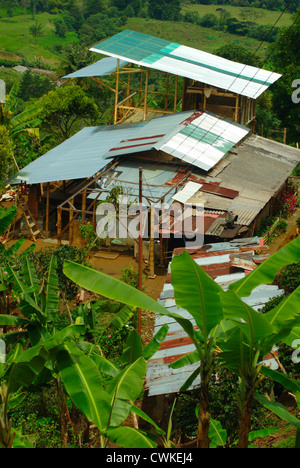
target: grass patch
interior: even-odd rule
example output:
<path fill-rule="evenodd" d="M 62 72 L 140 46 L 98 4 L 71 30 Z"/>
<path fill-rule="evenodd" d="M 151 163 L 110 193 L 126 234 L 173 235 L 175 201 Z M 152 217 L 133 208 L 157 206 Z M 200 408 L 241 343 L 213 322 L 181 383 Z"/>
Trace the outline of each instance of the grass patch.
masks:
<path fill-rule="evenodd" d="M 167 40 L 208 52 L 213 53 L 222 46 L 234 43 L 238 39 L 240 45 L 254 52 L 260 43 L 260 41 L 244 36 L 238 36 L 220 31 L 216 31 L 193 24 L 184 22 L 169 22 L 171 21 L 150 20 L 139 18 L 129 18 L 124 29 L 130 29 L 134 31 L 143 33 L 158 37 Z M 264 58 L 267 47 L 263 45 L 259 51 L 259 55 Z"/>
<path fill-rule="evenodd" d="M 236 18 L 239 20 L 243 19 L 241 11 L 244 7 L 239 6 L 225 5 L 216 5 L 188 4 L 184 4 L 181 9 L 182 15 L 188 11 L 192 11 L 197 12 L 199 16 L 203 16 L 206 14 L 215 14 L 218 18 L 220 13 L 219 9 L 221 8 L 229 12 L 231 16 Z M 277 20 L 282 13 L 279 11 L 274 11 L 258 8 L 250 7 L 252 12 L 252 10 L 262 16 L 256 19 L 255 22 L 258 25 L 273 25 Z M 276 25 L 276 26 L 280 27 L 284 27 L 292 25 L 292 17 L 291 13 L 284 13 Z"/>
<path fill-rule="evenodd" d="M 20 60 L 24 59 L 26 63 L 33 64 L 39 59 L 46 68 L 56 68 L 60 65 L 61 61 L 59 54 L 55 52 L 55 46 L 59 45 L 63 46 L 76 43 L 78 40 L 76 33 L 67 33 L 65 38 L 58 37 L 55 33 L 54 21 L 58 16 L 46 13 L 36 14 L 34 21 L 30 15 L 22 15 L 13 17 L 9 21 L 5 18 L 0 19 L 0 56 L 9 61 L 15 61 L 17 56 Z M 42 35 L 35 40 L 30 33 L 30 27 L 36 22 L 42 25 Z"/>

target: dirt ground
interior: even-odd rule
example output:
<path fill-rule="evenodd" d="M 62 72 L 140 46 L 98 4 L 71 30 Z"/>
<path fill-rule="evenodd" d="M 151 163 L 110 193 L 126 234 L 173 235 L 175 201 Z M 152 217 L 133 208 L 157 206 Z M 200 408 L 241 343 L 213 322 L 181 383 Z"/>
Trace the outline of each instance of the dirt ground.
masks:
<path fill-rule="evenodd" d="M 91 256 L 90 263 L 96 269 L 113 277 L 122 278 L 121 270 L 131 265 L 138 272 L 138 263 L 134 257 L 127 252 L 110 251 L 114 253 L 116 258 L 100 258 L 95 255 Z M 256 440 L 255 445 L 260 448 L 271 448 L 290 437 L 295 437 L 295 430 L 289 425 L 270 413 L 270 418 L 274 419 L 274 427 L 278 427 L 278 431 L 271 435 L 265 438 Z M 287 220 L 288 224 L 286 232 L 282 234 L 270 244 L 268 253 L 271 255 L 292 240 L 298 235 L 296 221 L 300 216 L 300 207 Z M 155 266 L 155 278 L 146 278 L 144 282 L 145 289 L 145 293 L 157 300 L 159 297 L 164 285 L 166 277 L 167 269 Z M 146 345 L 152 339 L 155 316 L 153 313 L 145 312 L 142 316 L 142 330 L 143 340 Z M 46 247 L 56 248 L 56 244 L 51 241 L 41 239 L 36 240 L 36 251 Z M 27 238 L 21 249 L 27 249 L 33 242 Z M 153 402 L 151 398 L 147 404 L 158 411 L 157 402 Z M 147 276 L 148 268 L 144 263 L 143 275 Z M 7 243 L 7 247 L 16 241 L 15 240 Z"/>

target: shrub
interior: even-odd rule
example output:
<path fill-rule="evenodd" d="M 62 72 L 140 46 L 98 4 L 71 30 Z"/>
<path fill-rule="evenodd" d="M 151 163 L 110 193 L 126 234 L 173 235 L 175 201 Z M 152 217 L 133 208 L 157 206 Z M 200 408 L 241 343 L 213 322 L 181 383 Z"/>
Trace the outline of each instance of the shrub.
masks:
<path fill-rule="evenodd" d="M 86 264 L 86 257 L 87 255 L 85 251 L 74 246 L 63 245 L 55 249 L 49 247 L 36 252 L 31 252 L 28 258 L 34 262 L 39 278 L 43 278 L 47 272 L 52 253 L 57 257 L 57 272 L 60 290 L 64 293 L 67 299 L 71 299 L 78 293 L 78 286 L 63 274 L 63 264 L 66 259 L 81 264 Z"/>
<path fill-rule="evenodd" d="M 280 288 L 284 289 L 286 294 L 291 294 L 300 284 L 300 262 L 288 265 L 282 269 L 277 278 L 277 283 Z"/>

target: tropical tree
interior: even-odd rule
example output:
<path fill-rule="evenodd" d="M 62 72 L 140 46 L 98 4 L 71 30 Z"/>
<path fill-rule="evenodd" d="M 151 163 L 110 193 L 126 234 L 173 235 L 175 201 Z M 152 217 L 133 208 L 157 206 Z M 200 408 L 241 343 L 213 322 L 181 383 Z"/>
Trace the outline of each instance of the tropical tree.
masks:
<path fill-rule="evenodd" d="M 38 116 L 42 121 L 41 128 L 48 134 L 55 138 L 57 142 L 61 142 L 72 136 L 84 121 L 90 122 L 96 120 L 98 116 L 98 109 L 93 99 L 87 96 L 80 86 L 63 86 L 54 90 L 43 96 L 38 100 L 37 104 L 40 109 Z"/>
<path fill-rule="evenodd" d="M 9 135 L 7 130 L 5 126 L 1 125 L 0 126 L 0 182 L 4 181 L 7 177 L 8 166 L 10 161 L 14 158 L 13 150 L 13 146 L 9 138 Z"/>
<path fill-rule="evenodd" d="M 159 341 L 164 339 L 167 327 L 163 328 L 147 347 L 143 348 L 140 337 L 132 330 L 126 344 L 120 366 L 106 359 L 96 340 L 91 340 L 91 334 L 97 330 L 91 303 L 69 313 L 70 324 L 59 330 L 56 319 L 60 299 L 59 294 L 58 277 L 56 271 L 57 261 L 53 254 L 48 270 L 42 281 L 38 279 L 35 269 L 28 256 L 23 257 L 23 264 L 20 272 L 10 264 L 1 267 L 5 272 L 0 278 L 0 290 L 6 291 L 19 305 L 19 312 L 16 316 L 3 311 L 0 315 L 0 326 L 8 328 L 0 337 L 10 348 L 5 361 L 0 363 L 0 446 L 7 448 L 31 445 L 19 435 L 19 430 L 12 427 L 12 422 L 9 418 L 9 412 L 22 398 L 21 393 L 30 386 L 38 388 L 55 380 L 59 401 L 64 403 L 58 407 L 61 413 L 62 441 L 66 444 L 66 403 L 64 394 L 66 391 L 74 404 L 99 431 L 101 447 L 106 447 L 110 439 L 121 446 L 147 448 L 156 446 L 155 438 L 165 434 L 155 423 L 134 404 L 141 392 L 147 367 L 146 361 L 159 347 Z M 150 434 L 135 427 L 129 427 L 123 423 L 131 412 L 143 418 L 155 427 L 156 435 Z M 128 307 L 124 307 L 115 316 L 109 325 L 117 329 L 121 327 L 131 318 L 134 311 Z M 0 211 L 0 232 L 4 231 L 14 218 L 15 209 Z M 10 331 L 10 327 L 17 327 L 14 331 Z M 85 340 L 89 332 L 89 341 Z"/>
<path fill-rule="evenodd" d="M 22 112 L 18 112 L 18 108 L 19 100 L 17 96 L 19 89 L 19 84 L 15 82 L 4 104 L 0 104 L 0 125 L 5 127 L 8 133 L 10 147 L 12 147 L 13 143 L 17 143 L 19 138 L 22 137 L 37 140 L 39 139 L 39 126 L 41 121 L 38 117 L 39 108 L 35 106 Z M 10 150 L 10 154 L 14 161 L 17 171 L 19 168 L 14 153 Z"/>
<path fill-rule="evenodd" d="M 239 447 L 247 447 L 252 406 L 254 395 L 263 377 L 261 373 L 261 364 L 264 356 L 272 350 L 274 344 L 289 337 L 291 331 L 297 333 L 300 316 L 298 308 L 300 288 L 267 314 L 261 315 L 245 303 L 241 298 L 250 294 L 254 287 L 265 282 L 271 283 L 279 269 L 289 263 L 293 263 L 299 256 L 299 238 L 297 238 L 267 260 L 243 280 L 233 284 L 229 290 L 225 292 L 194 262 L 186 252 L 173 259 L 171 265 L 172 279 L 177 307 L 182 307 L 190 312 L 200 330 L 195 331 L 195 325 L 178 314 L 171 313 L 160 304 L 129 286 L 100 272 L 68 262 L 65 263 L 64 271 L 67 276 L 82 287 L 128 305 L 143 308 L 164 315 L 172 316 L 184 329 L 195 345 L 195 351 L 171 366 L 177 366 L 200 361 L 199 367 L 190 378 L 184 388 L 188 387 L 199 373 L 203 379 L 200 386 L 198 441 L 198 447 L 207 447 L 209 442 L 209 427 L 208 384 L 212 369 L 214 351 L 219 347 L 218 358 L 237 374 L 240 380 L 240 388 L 238 398 L 240 414 L 239 423 Z"/>

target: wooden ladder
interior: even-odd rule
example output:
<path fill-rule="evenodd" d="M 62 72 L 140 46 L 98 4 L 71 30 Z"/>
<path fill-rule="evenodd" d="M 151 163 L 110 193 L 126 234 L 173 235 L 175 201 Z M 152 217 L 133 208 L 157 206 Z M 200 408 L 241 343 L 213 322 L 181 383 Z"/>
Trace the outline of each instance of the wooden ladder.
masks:
<path fill-rule="evenodd" d="M 24 214 L 25 220 L 31 233 L 33 240 L 36 241 L 36 239 L 38 236 L 39 234 L 42 238 L 46 238 L 45 237 L 40 230 L 36 222 L 27 205 L 25 203 L 21 208 Z"/>

